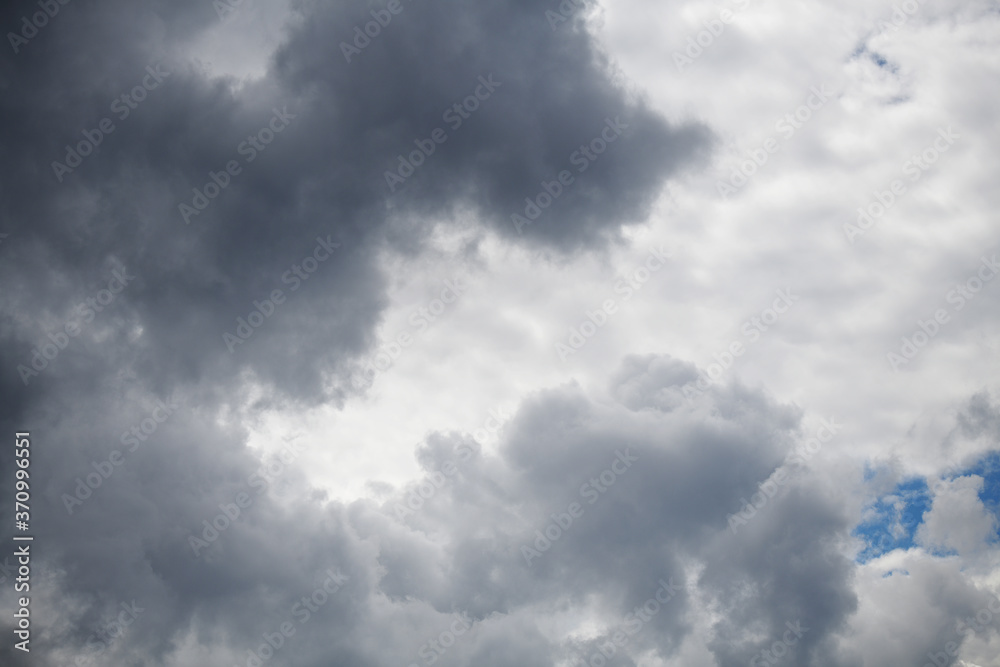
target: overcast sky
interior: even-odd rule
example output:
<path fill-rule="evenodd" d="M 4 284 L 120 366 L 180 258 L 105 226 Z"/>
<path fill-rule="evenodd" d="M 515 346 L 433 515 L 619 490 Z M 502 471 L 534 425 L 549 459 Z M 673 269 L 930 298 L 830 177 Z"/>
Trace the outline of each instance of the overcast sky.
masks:
<path fill-rule="evenodd" d="M 871 2 L 501 0 L 294 0 L 18 0 L 0 8 L 0 419 L 0 518 L 0 664 L 22 666 L 232 667 L 639 666 L 1000 667 L 1000 188 L 1000 130 L 996 110 L 1000 54 L 1000 4 L 988 0 Z M 14 436 L 31 432 L 31 652 L 15 649 Z"/>

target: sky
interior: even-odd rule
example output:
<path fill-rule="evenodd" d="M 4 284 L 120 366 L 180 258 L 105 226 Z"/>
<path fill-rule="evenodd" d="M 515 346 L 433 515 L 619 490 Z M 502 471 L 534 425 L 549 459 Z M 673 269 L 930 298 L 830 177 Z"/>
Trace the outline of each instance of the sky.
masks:
<path fill-rule="evenodd" d="M 484 4 L 448 0 L 145 0 L 19 0 L 0 7 L 0 422 L 7 444 L 0 448 L 0 664 L 13 666 L 240 667 L 531 667 L 1000 666 L 1000 225 L 1000 129 L 994 107 L 1000 63 L 1000 5 L 985 0 L 873 2 L 503 0 Z"/>

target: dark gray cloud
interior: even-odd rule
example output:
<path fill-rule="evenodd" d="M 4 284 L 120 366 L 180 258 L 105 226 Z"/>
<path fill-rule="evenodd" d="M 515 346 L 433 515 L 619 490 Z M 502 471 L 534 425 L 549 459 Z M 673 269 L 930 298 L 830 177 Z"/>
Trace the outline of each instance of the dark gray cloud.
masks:
<path fill-rule="evenodd" d="M 802 491 L 772 510 L 753 535 L 731 537 L 726 518 L 783 460 L 799 421 L 799 411 L 737 386 L 709 392 L 686 408 L 635 412 L 624 405 L 596 405 L 572 385 L 537 394 L 522 405 L 506 431 L 499 456 L 488 455 L 466 434 L 431 434 L 417 454 L 427 476 L 383 501 L 325 502 L 291 468 L 260 493 L 246 482 L 259 464 L 243 444 L 241 429 L 219 427 L 210 411 L 185 403 L 70 517 L 60 497 L 147 410 L 140 397 L 118 425 L 103 419 L 46 424 L 35 436 L 39 441 L 65 443 L 65 451 L 41 449 L 35 467 L 44 473 L 40 533 L 50 536 L 39 565 L 55 575 L 40 586 L 46 590 L 39 653 L 55 661 L 63 651 L 86 653 L 86 639 L 111 609 L 134 598 L 144 610 L 118 649 L 163 664 L 196 664 L 180 647 L 192 643 L 226 656 L 256 648 L 262 636 L 290 617 L 297 601 L 320 585 L 329 568 L 349 580 L 288 643 L 298 665 L 419 663 L 419 650 L 467 612 L 473 628 L 441 657 L 442 664 L 509 664 L 510 659 L 540 665 L 573 655 L 587 656 L 620 628 L 639 626 L 626 651 L 654 650 L 665 658 L 675 654 L 692 629 L 689 586 L 703 587 L 733 607 L 730 623 L 767 618 L 777 627 L 792 616 L 811 623 L 810 646 L 821 646 L 838 630 L 851 601 L 844 558 L 830 551 L 830 537 L 845 533 L 845 524 L 827 500 Z M 557 613 L 596 613 L 609 628 L 607 635 L 585 644 L 540 632 L 538 620 Z M 188 541 L 242 492 L 250 493 L 254 503 L 196 558 Z M 529 546 L 576 502 L 583 513 L 529 563 L 521 547 Z M 644 388 L 633 398 L 648 402 L 665 390 L 631 359 L 616 376 L 619 382 Z M 640 624 L 634 610 L 654 597 L 663 580 L 678 584 L 676 594 Z M 117 398 L 73 397 L 73 409 L 95 416 L 120 408 Z M 759 582 L 754 601 L 740 610 L 725 588 L 738 581 Z M 435 489 L 417 510 L 399 512 L 421 487 Z M 699 578 L 691 579 L 687 565 L 693 558 L 707 567 Z M 648 358 L 650 368 L 673 361 Z"/>
<path fill-rule="evenodd" d="M 17 50 L 0 58 L 1 112 L 4 161 L 0 213 L 5 240 L 0 258 L 3 426 L 9 430 L 30 422 L 36 441 L 36 528 L 50 539 L 37 558 L 35 665 L 59 664 L 81 655 L 127 664 L 202 663 L 196 645 L 218 652 L 211 660 L 243 660 L 333 568 L 349 582 L 289 642 L 298 664 L 353 664 L 416 659 L 414 653 L 450 612 L 469 609 L 480 623 L 538 598 L 523 589 L 493 586 L 473 592 L 498 559 L 497 545 L 476 531 L 450 534 L 455 553 L 438 554 L 407 527 L 365 503 L 345 507 L 312 494 L 284 496 L 296 474 L 277 482 L 197 558 L 188 539 L 243 492 L 259 462 L 246 447 L 246 431 L 217 421 L 219 406 L 240 403 L 249 379 L 272 388 L 250 411 L 289 400 L 310 404 L 346 400 L 353 360 L 372 345 L 385 300 L 386 278 L 376 258 L 382 248 L 416 254 L 431 223 L 462 207 L 503 237 L 566 253 L 615 241 L 623 225 L 642 221 L 662 183 L 704 152 L 709 135 L 697 125 L 675 128 L 610 85 L 606 58 L 580 27 L 551 32 L 540 3 L 412 5 L 350 65 L 337 44 L 369 16 L 362 5 L 299 3 L 286 39 L 263 77 L 250 83 L 207 78 L 184 51 L 219 21 L 210 3 L 100 3 L 75 0 Z M 500 619 L 464 650 L 479 662 L 545 662 L 548 645 L 525 618 Z M 570 154 L 602 133 L 617 140 L 522 236 L 509 217 L 570 164 Z M 69 514 L 65 499 L 148 418 L 159 399 L 177 402 L 175 412 Z M 454 486 L 485 511 L 510 519 L 509 500 L 527 482 L 478 459 L 465 474 L 482 476 Z M 449 138 L 395 194 L 386 186 L 385 170 L 441 125 Z M 99 655 L 88 642 L 124 602 L 144 609 L 123 638 Z M 277 288 L 287 300 L 230 354 L 223 339 Z M 471 94 L 490 81 L 492 96 L 457 129 L 441 114 Z M 35 4 L 17 3 L 0 10 L 0 25 L 16 26 Z M 112 300 L 92 309 L 115 272 L 130 277 Z M 407 628 L 385 646 L 372 641 L 372 629 L 399 625 Z M 526 585 L 532 579 L 504 557 L 505 580 Z M 435 590 L 442 566 L 455 571 L 453 583 Z M 322 256 L 306 281 L 295 268 Z M 462 516 L 451 511 L 438 530 L 451 531 Z M 60 349 L 45 364 L 43 347 L 51 342 Z M 63 346 L 67 322 L 79 327 Z M 0 462 L 8 472 L 13 461 L 4 449 Z M 204 203 L 213 181 L 221 191 Z"/>
<path fill-rule="evenodd" d="M 299 3 L 286 38 L 264 77 L 244 86 L 222 79 L 211 80 L 182 57 L 184 46 L 219 22 L 208 2 L 147 6 L 77 2 L 66 6 L 18 55 L 5 58 L 1 72 L 9 93 L 0 104 L 0 120 L 19 131 L 0 138 L 7 160 L 2 207 L 8 240 L 5 282 L 19 287 L 5 298 L 4 312 L 22 315 L 11 331 L 5 368 L 15 367 L 45 335 L 44 315 L 57 321 L 99 284 L 111 267 L 126 267 L 138 276 L 115 307 L 114 330 L 133 332 L 99 367 L 127 368 L 164 386 L 213 378 L 228 381 L 247 371 L 302 401 L 341 400 L 352 390 L 344 381 L 354 356 L 369 347 L 384 304 L 385 283 L 374 256 L 384 244 L 409 253 L 418 251 L 430 224 L 462 207 L 503 236 L 566 251 L 614 240 L 624 224 L 641 222 L 663 183 L 704 151 L 709 135 L 699 126 L 672 127 L 642 104 L 631 103 L 610 82 L 607 59 L 580 26 L 552 32 L 540 3 L 517 2 L 485 7 L 462 3 L 410 4 L 349 64 L 339 44 L 372 17 L 362 4 Z M 600 135 L 609 117 L 628 127 L 534 224 L 517 234 L 509 218 L 566 168 L 574 151 Z M 389 192 L 384 173 L 440 127 L 449 137 L 396 193 Z M 222 339 L 276 289 L 283 289 L 289 301 L 231 355 Z M 99 128 L 103 118 L 115 126 L 71 173 L 53 173 L 52 161 L 67 163 L 66 151 Z M 320 238 L 342 245 L 297 291 L 294 267 L 311 255 Z M 483 88 L 480 77 L 500 85 L 467 119 L 443 112 Z M 240 170 L 214 199 L 201 201 L 194 191 L 214 188 L 210 173 L 223 174 L 232 159 Z M 274 110 L 295 117 L 265 146 L 246 141 L 270 125 Z M 62 360 L 35 383 L 64 382 L 69 365 Z M 126 106 L 118 99 L 146 81 L 143 101 Z M 31 4 L 7 7 L 2 24 L 14 25 Z M 30 280 L 14 277 L 43 264 Z"/>
<path fill-rule="evenodd" d="M 400 487 L 373 480 L 376 497 L 344 503 L 311 486 L 302 468 L 250 448 L 250 426 L 275 409 L 343 405 L 359 396 L 349 379 L 376 342 L 394 277 L 382 261 L 386 253 L 425 258 L 435 228 L 475 230 L 459 257 L 478 264 L 477 244 L 488 231 L 507 244 L 564 261 L 623 242 L 627 228 L 644 222 L 667 181 L 704 162 L 714 138 L 704 125 L 669 123 L 643 100 L 611 84 L 613 64 L 577 14 L 554 31 L 545 16 L 552 2 L 410 2 L 346 59 L 344 47 L 386 4 L 294 2 L 281 44 L 256 78 L 209 77 L 191 55 L 202 40 L 224 37 L 212 1 L 70 1 L 35 34 L 0 56 L 0 234 L 0 428 L 33 431 L 33 523 L 38 539 L 33 567 L 34 667 L 56 667 L 87 656 L 96 664 L 161 665 L 247 664 L 286 623 L 292 627 L 270 665 L 548 665 L 601 653 L 625 631 L 611 663 L 637 665 L 641 654 L 682 662 L 701 643 L 699 658 L 727 667 L 746 664 L 796 623 L 808 628 L 790 650 L 787 665 L 909 664 L 954 637 L 951 619 L 981 610 L 990 600 L 949 564 L 912 562 L 908 592 L 923 605 L 911 615 L 910 644 L 877 649 L 852 642 L 852 617 L 880 618 L 858 600 L 858 568 L 844 547 L 860 512 L 837 482 L 785 462 L 800 437 L 803 411 L 736 381 L 688 401 L 681 392 L 700 369 L 666 354 L 630 355 L 613 371 L 600 400 L 572 381 L 526 397 L 493 450 L 458 432 L 432 432 L 415 451 L 421 477 Z M 949 438 L 996 438 L 998 410 L 985 392 L 968 402 Z M 778 470 L 788 470 L 789 480 L 748 525 L 734 533 L 728 518 Z M 38 3 L 21 1 L 0 8 L 0 28 L 16 31 Z M 126 607 L 142 611 L 109 645 L 94 643 Z M 0 492 L 11 497 L 12 451 L 0 447 Z M 4 585 L 0 628 L 9 639 L 13 595 Z M 96 133 L 96 149 L 78 159 L 66 153 Z M 2 665 L 25 663 L 7 640 L 0 647 Z M 10 544 L 9 511 L 0 538 Z M 281 470 L 261 481 L 261 465 Z"/>

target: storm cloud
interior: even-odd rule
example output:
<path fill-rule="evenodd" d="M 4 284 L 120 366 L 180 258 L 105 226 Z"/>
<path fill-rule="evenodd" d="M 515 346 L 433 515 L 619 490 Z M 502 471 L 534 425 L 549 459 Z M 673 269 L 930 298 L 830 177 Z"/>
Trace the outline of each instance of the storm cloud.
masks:
<path fill-rule="evenodd" d="M 998 405 L 994 233 L 996 138 L 987 93 L 997 67 L 981 50 L 1000 35 L 989 7 L 907 3 L 886 19 L 861 3 L 808 3 L 796 13 L 741 1 L 717 7 L 697 3 L 392 0 L 385 2 L 35 0 L 0 8 L 6 51 L 0 59 L 0 421 L 6 434 L 30 431 L 31 653 L 15 648 L 17 555 L 0 553 L 0 663 L 41 667 L 100 664 L 157 666 L 704 665 L 1000 665 Z M 0 447 L 5 545 L 15 544 L 15 447 Z M 884 210 L 859 239 L 843 235 L 871 199 Z M 795 308 L 768 309 L 776 294 L 794 294 Z M 941 131 L 955 142 L 927 158 Z M 926 162 L 912 181 L 903 160 Z M 739 192 L 718 194 L 740 172 Z M 800 106 L 819 88 L 823 105 Z"/>

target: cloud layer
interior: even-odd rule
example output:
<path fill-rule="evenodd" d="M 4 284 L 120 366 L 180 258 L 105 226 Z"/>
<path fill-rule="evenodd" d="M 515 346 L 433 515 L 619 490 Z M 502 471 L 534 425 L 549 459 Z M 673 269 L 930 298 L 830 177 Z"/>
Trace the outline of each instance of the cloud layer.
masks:
<path fill-rule="evenodd" d="M 996 397 L 995 187 L 996 130 L 986 89 L 997 73 L 998 16 L 989 3 L 895 9 L 813 2 L 794 11 L 762 3 L 697 4 L 500 2 L 104 2 L 74 0 L 36 21 L 38 2 L 0 8 L 9 50 L 0 61 L 0 177 L 0 425 L 32 434 L 32 654 L 0 644 L 3 665 L 516 665 L 923 665 L 929 661 L 998 667 L 999 407 Z M 14 569 L 2 558 L 4 636 L 13 637 Z M 0 447 L 3 499 L 13 498 L 14 452 Z M 846 228 L 875 202 L 885 209 L 857 236 Z M 741 172 L 737 192 L 719 194 Z"/>

